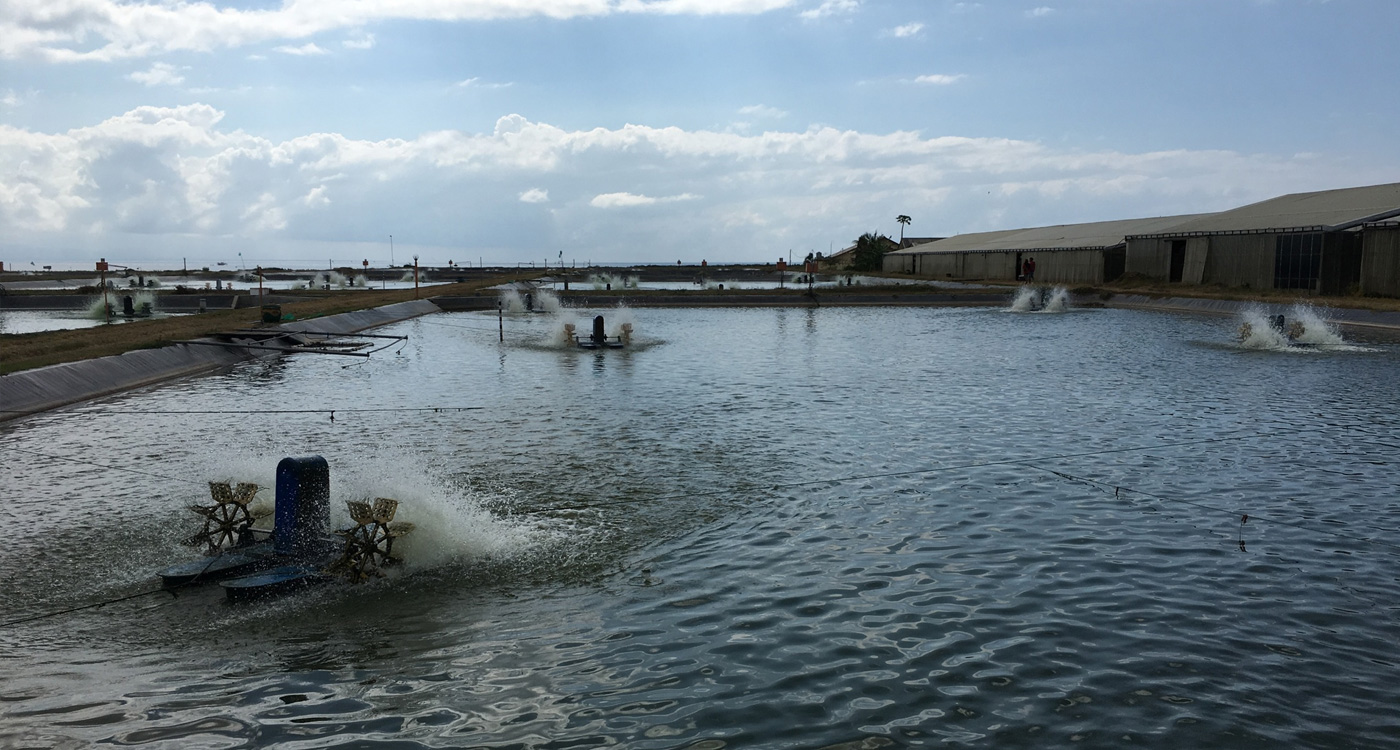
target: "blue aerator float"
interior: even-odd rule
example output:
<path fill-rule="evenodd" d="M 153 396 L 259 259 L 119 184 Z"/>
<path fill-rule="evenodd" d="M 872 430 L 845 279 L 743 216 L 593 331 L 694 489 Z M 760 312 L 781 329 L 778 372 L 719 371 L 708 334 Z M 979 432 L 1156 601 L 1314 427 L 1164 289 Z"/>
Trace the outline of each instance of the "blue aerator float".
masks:
<path fill-rule="evenodd" d="M 203 547 L 207 558 L 170 567 L 160 572 L 164 586 L 173 587 L 218 580 L 230 600 L 242 600 L 336 580 L 359 582 L 383 575 L 383 569 L 397 561 L 391 553 L 394 540 L 412 530 L 412 524 L 392 521 L 399 502 L 381 497 L 372 502 L 352 501 L 346 503 L 355 526 L 329 533 L 329 469 L 324 457 L 286 457 L 278 464 L 273 530 L 253 528 L 259 517 L 249 507 L 259 488 L 254 484 L 209 483 L 214 505 L 188 507 L 205 519 L 202 530 L 185 541 L 187 545 Z"/>

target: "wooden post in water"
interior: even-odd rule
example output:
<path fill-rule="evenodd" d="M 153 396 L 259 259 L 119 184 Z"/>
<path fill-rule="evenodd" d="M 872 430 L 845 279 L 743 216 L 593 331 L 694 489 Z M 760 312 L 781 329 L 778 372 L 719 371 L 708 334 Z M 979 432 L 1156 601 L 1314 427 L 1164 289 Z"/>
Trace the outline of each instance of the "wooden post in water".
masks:
<path fill-rule="evenodd" d="M 500 342 L 504 342 L 503 325 L 503 302 L 498 299 L 498 315 L 499 337 Z"/>

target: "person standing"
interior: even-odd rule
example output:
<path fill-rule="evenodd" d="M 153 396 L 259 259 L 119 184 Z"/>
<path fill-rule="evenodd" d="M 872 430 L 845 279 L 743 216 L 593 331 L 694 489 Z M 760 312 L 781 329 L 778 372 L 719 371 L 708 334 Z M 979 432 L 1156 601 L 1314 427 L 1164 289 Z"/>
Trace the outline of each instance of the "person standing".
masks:
<path fill-rule="evenodd" d="M 1028 281 L 1033 281 L 1035 272 L 1036 264 L 1033 257 L 1027 259 L 1027 264 L 1028 270 L 1026 276 Z"/>

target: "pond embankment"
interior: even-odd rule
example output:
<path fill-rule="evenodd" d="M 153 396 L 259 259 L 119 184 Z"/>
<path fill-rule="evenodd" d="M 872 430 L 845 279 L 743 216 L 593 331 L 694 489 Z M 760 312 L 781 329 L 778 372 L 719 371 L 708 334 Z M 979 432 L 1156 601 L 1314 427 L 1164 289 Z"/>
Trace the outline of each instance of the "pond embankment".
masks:
<path fill-rule="evenodd" d="M 245 349 L 183 344 L 174 344 L 156 349 L 142 349 L 114 355 L 49 366 L 0 376 L 0 422 L 164 381 L 208 372 L 262 356 L 278 356 Z M 357 332 L 438 311 L 438 307 L 428 300 L 415 300 L 364 310 L 283 324 L 282 330 L 341 334 Z"/>
<path fill-rule="evenodd" d="M 1071 303 L 1077 306 L 1097 306 L 1230 316 L 1238 315 L 1247 310 L 1256 309 L 1267 315 L 1289 315 L 1297 304 L 1310 305 L 1307 300 L 1283 303 L 1254 300 L 1239 300 L 1204 298 L 1170 297 L 1130 294 L 1092 295 L 1074 295 Z M 1327 322 L 1342 326 L 1357 326 L 1400 330 L 1400 312 L 1394 311 L 1331 307 L 1319 304 L 1315 309 L 1319 317 Z"/>

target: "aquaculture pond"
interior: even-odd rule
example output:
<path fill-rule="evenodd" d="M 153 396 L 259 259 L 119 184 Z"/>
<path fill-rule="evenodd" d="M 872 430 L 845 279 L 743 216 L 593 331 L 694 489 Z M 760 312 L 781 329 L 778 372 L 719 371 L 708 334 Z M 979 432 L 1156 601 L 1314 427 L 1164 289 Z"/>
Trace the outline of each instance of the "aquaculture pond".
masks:
<path fill-rule="evenodd" d="M 6 508 L 0 578 L 0 746 L 192 748 L 879 748 L 922 747 L 1387 748 L 1399 745 L 1400 511 L 1397 465 L 1400 348 L 1392 339 L 1315 330 L 1294 346 L 1257 316 L 1243 344 L 1239 320 L 1106 309 L 1022 312 L 1007 308 L 648 309 L 432 315 L 376 331 L 410 338 L 367 359 L 311 355 L 265 360 L 0 426 Z M 404 565 L 367 585 L 332 584 L 259 604 L 229 605 L 216 585 L 157 594 L 156 570 L 199 554 L 179 543 L 200 525 L 186 506 L 209 502 L 209 480 L 257 481 L 268 504 L 280 458 L 316 454 L 329 462 L 335 522 L 346 523 L 345 501 L 390 496 L 416 529 L 397 543 Z M 585 332 L 600 312 L 611 330 L 630 321 L 633 341 L 625 350 L 578 351 L 562 334 L 569 319 Z"/>

